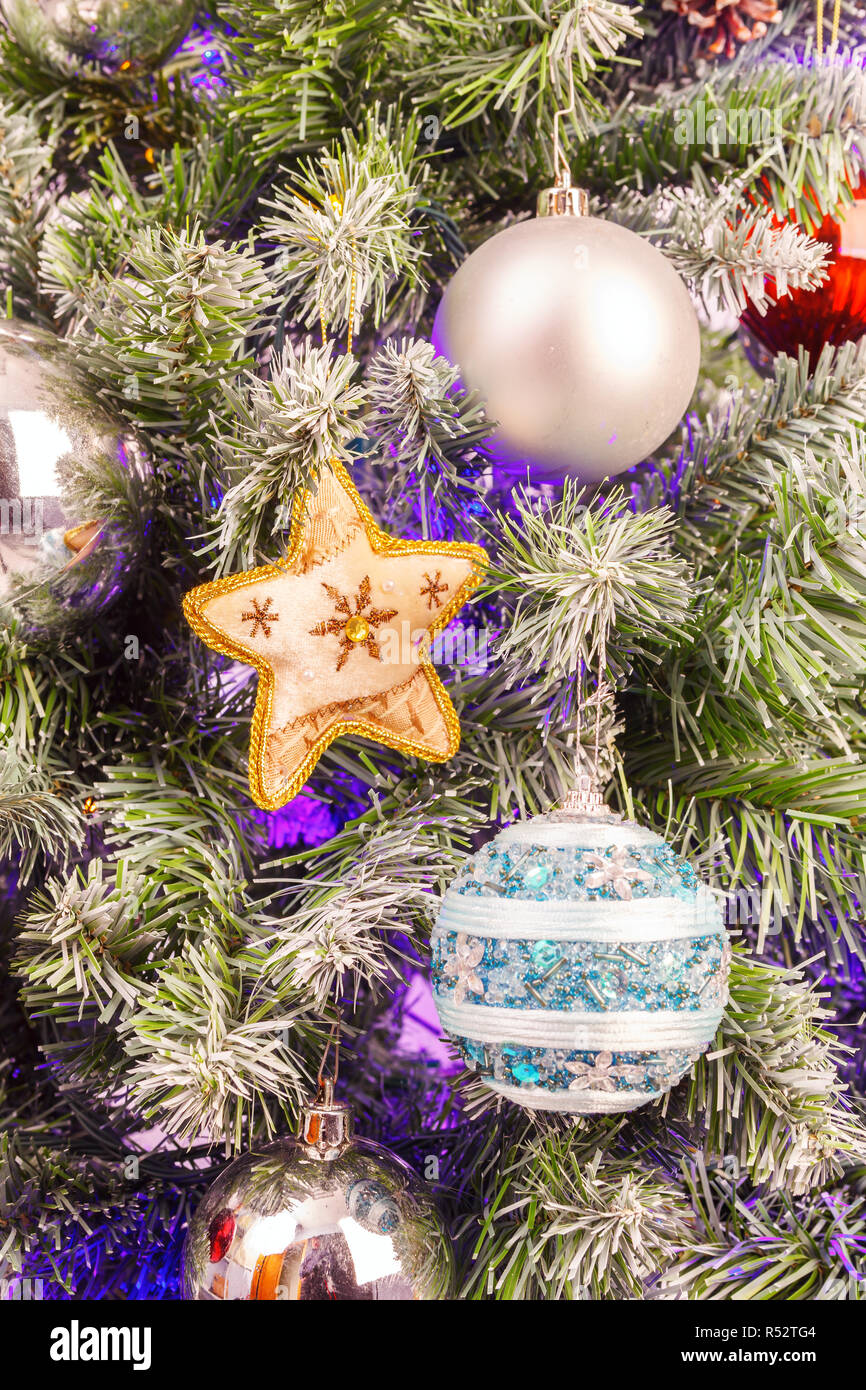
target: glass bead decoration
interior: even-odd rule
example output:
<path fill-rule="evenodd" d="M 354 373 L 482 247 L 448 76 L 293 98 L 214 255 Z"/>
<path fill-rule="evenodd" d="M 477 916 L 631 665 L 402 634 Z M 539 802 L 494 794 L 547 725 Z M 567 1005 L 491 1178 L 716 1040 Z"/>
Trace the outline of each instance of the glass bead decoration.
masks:
<path fill-rule="evenodd" d="M 691 865 L 652 831 L 608 813 L 578 814 L 552 812 L 507 827 L 471 858 L 444 895 L 432 938 L 432 970 L 435 1002 L 443 1028 L 457 1045 L 466 1063 L 492 1090 L 527 1108 L 590 1114 L 626 1111 L 655 1100 L 679 1081 L 714 1039 L 726 1001 L 730 951 L 720 907 Z"/>

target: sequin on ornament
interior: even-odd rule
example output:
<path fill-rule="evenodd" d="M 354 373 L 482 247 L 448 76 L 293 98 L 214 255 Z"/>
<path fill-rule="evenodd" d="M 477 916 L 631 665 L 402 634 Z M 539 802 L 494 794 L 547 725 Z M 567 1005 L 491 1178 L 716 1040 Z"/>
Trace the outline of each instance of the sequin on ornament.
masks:
<path fill-rule="evenodd" d="M 537 901 L 610 899 L 626 901 L 639 898 L 666 896 L 683 900 L 695 897 L 700 884 L 692 866 L 667 845 L 631 847 L 623 845 L 611 845 L 603 851 L 566 846 L 520 845 L 515 849 L 499 848 L 494 842 L 478 852 L 455 882 L 454 889 L 461 894 L 482 897 L 500 896 L 512 899 Z"/>
<path fill-rule="evenodd" d="M 623 1052 L 551 1049 L 508 1043 L 498 1046 L 489 1044 L 483 1049 L 485 1066 L 477 1064 L 477 1045 L 471 1040 L 463 1038 L 456 1040 L 468 1069 L 488 1075 L 507 1085 L 532 1086 L 551 1091 L 636 1091 L 650 1096 L 675 1085 L 700 1056 L 703 1049 L 670 1049 L 647 1052 Z"/>
<path fill-rule="evenodd" d="M 461 1003 L 468 991 L 482 995 L 486 989 L 484 983 L 477 973 L 475 968 L 482 959 L 484 952 L 484 943 L 460 933 L 454 936 L 453 951 L 443 963 L 443 975 L 448 978 L 452 988 L 452 996 L 457 1003 Z"/>
<path fill-rule="evenodd" d="M 727 981 L 727 957 L 718 932 L 673 941 L 593 943 L 578 941 L 554 942 L 483 938 L 449 932 L 433 942 L 432 967 L 434 988 L 440 996 L 460 1004 L 471 989 L 473 1003 L 524 1010 L 540 1006 L 551 1010 L 601 1012 L 616 1011 L 704 1010 L 722 999 Z"/>

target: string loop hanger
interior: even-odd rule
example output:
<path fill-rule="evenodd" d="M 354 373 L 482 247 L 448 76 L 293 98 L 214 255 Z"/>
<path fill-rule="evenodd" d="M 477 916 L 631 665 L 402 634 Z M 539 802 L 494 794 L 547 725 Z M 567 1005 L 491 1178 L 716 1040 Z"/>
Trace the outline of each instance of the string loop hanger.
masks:
<path fill-rule="evenodd" d="M 816 0 L 816 44 L 818 56 L 823 59 L 824 53 L 824 0 Z M 834 5 L 830 43 L 831 48 L 835 48 L 838 41 L 841 13 L 841 0 L 834 0 Z"/>

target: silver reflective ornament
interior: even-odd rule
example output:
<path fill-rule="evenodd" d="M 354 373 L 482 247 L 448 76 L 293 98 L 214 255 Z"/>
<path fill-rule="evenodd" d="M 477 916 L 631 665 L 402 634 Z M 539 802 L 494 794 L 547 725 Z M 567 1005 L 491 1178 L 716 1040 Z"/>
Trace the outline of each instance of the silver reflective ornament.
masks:
<path fill-rule="evenodd" d="M 184 1248 L 184 1296 L 188 1299 L 275 1301 L 443 1300 L 451 1296 L 452 1250 L 432 1199 L 411 1169 L 387 1150 L 373 1142 L 353 1139 L 351 1110 L 326 1094 L 303 1111 L 300 1137 L 267 1144 L 233 1161 L 212 1185 L 192 1219 Z"/>
<path fill-rule="evenodd" d="M 700 360 L 699 327 L 691 299 L 682 281 L 664 256 L 641 237 L 616 224 L 583 215 L 585 196 L 569 186 L 543 192 L 538 203 L 542 216 L 513 225 L 485 242 L 459 268 L 440 303 L 433 330 L 434 345 L 458 368 L 464 386 L 478 391 L 496 428 L 490 448 L 503 468 L 549 480 L 569 474 L 588 484 L 614 475 L 644 459 L 665 440 L 685 412 L 697 379 Z"/>
<path fill-rule="evenodd" d="M 63 497 L 64 481 L 106 459 L 127 461 L 135 449 L 78 378 L 63 340 L 16 320 L 0 320 L 0 595 L 8 589 L 11 574 L 38 574 L 69 562 L 75 553 L 94 543 L 98 525 L 90 519 L 70 518 Z"/>
<path fill-rule="evenodd" d="M 197 0 L 0 0 L 0 7 L 13 38 L 34 62 L 66 78 L 98 79 L 134 76 L 155 69 L 184 39 L 195 14 Z"/>

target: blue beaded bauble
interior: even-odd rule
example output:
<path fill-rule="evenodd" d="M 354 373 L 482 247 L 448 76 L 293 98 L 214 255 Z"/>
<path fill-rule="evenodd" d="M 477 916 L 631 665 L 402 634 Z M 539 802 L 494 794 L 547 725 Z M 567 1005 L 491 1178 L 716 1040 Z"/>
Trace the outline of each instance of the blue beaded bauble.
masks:
<path fill-rule="evenodd" d="M 538 816 L 505 829 L 473 857 L 445 893 L 433 936 L 433 984 L 439 1019 L 467 1062 L 494 1091 L 527 1108 L 590 1114 L 626 1111 L 648 1103 L 674 1086 L 713 1040 L 726 1002 L 730 950 L 719 905 L 690 865 L 652 831 L 610 814 L 578 815 L 564 812 Z"/>

